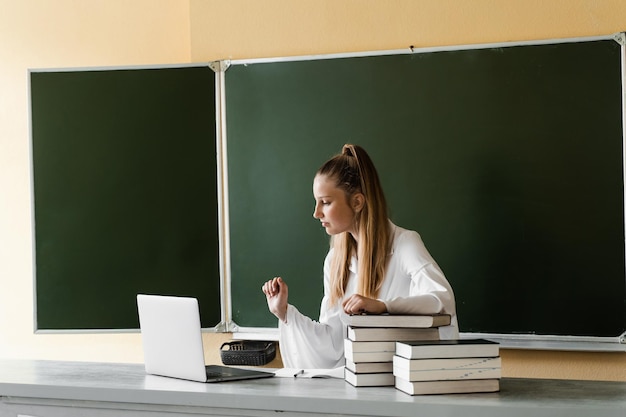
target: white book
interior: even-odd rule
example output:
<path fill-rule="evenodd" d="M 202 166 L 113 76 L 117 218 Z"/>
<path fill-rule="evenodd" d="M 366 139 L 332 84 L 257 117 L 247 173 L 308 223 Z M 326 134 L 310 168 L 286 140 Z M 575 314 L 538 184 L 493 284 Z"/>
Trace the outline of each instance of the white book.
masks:
<path fill-rule="evenodd" d="M 356 374 L 347 369 L 345 371 L 345 380 L 352 385 L 356 387 L 375 386 L 394 386 L 395 379 L 392 373 L 380 373 L 360 374 Z"/>
<path fill-rule="evenodd" d="M 361 342 L 353 341 L 349 339 L 344 339 L 344 350 L 354 352 L 377 352 L 384 351 L 395 352 L 396 346 L 396 341 L 365 341 Z"/>
<path fill-rule="evenodd" d="M 410 370 L 399 368 L 394 368 L 393 371 L 394 376 L 413 382 L 414 381 L 431 381 L 454 380 L 479 379 L 501 379 L 501 368 L 489 368 L 467 369 L 450 369 L 428 370 L 408 371 Z"/>
<path fill-rule="evenodd" d="M 483 392 L 495 392 L 500 390 L 500 379 L 466 380 L 432 381 L 424 381 L 412 382 L 396 377 L 395 380 L 395 388 L 408 394 L 413 395 L 436 394 L 474 393 Z"/>
<path fill-rule="evenodd" d="M 396 342 L 396 355 L 410 359 L 443 358 L 476 357 L 494 357 L 499 356 L 499 344 L 494 342 L 483 339 L 457 339 L 455 340 L 421 341 L 412 341 Z"/>
<path fill-rule="evenodd" d="M 493 368 L 497 368 L 501 367 L 501 357 L 457 358 L 435 359 L 407 359 L 397 355 L 393 357 L 393 367 L 399 369 L 405 369 L 409 371 L 431 370 L 446 369 L 472 369 Z"/>
<path fill-rule="evenodd" d="M 357 363 L 360 362 L 392 362 L 396 347 L 394 342 L 355 342 L 348 339 L 344 339 L 344 355 L 347 360 Z"/>
<path fill-rule="evenodd" d="M 399 341 L 422 340 L 439 340 L 439 330 L 436 328 L 406 328 L 384 327 L 358 327 L 348 326 L 347 338 L 354 341 Z"/>
<path fill-rule="evenodd" d="M 393 373 L 393 362 L 353 362 L 349 360 L 346 360 L 345 367 L 352 372 L 357 374 L 364 373 Z"/>
<path fill-rule="evenodd" d="M 446 326 L 451 323 L 451 316 L 447 314 L 423 315 L 397 315 L 385 313 L 386 314 L 360 314 L 347 316 L 347 324 L 354 327 L 401 327 L 426 328 Z"/>
<path fill-rule="evenodd" d="M 363 362 L 392 362 L 394 354 L 394 351 L 368 352 L 358 352 L 344 351 L 346 361 L 351 361 L 356 363 Z"/>

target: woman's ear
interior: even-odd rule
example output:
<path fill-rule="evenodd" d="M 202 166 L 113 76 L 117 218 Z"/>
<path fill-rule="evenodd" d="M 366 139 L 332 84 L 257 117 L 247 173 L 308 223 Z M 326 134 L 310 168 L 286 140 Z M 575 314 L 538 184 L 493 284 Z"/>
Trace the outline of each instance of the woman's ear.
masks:
<path fill-rule="evenodd" d="M 360 212 L 363 208 L 365 204 L 365 196 L 361 193 L 356 192 L 358 193 L 353 194 L 351 201 L 352 205 L 352 209 L 356 212 Z"/>

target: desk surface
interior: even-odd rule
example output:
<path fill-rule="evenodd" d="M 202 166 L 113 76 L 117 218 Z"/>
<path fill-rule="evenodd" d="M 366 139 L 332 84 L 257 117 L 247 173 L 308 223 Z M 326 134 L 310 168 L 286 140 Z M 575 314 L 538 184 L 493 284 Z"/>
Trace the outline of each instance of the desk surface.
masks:
<path fill-rule="evenodd" d="M 197 412 L 221 409 L 232 410 L 233 415 L 246 410 L 258 410 L 257 415 L 270 415 L 277 411 L 285 411 L 284 415 L 304 413 L 382 416 L 449 415 L 478 416 L 552 416 L 556 415 L 579 416 L 623 416 L 626 409 L 626 383 L 502 378 L 500 393 L 415 396 L 407 395 L 391 387 L 367 388 L 356 388 L 339 379 L 306 379 L 278 378 L 210 384 L 199 383 L 154 376 L 145 374 L 143 365 L 21 360 L 0 360 L 0 408 L 4 404 L 25 404 L 35 400 L 106 403 L 109 409 L 115 404 L 130 404 L 174 410 L 178 407 Z"/>

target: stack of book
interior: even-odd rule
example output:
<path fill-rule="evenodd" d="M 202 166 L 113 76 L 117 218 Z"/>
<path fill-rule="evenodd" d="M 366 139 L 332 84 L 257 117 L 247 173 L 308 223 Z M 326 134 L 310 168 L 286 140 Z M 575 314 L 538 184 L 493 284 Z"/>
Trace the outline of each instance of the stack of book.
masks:
<path fill-rule="evenodd" d="M 428 394 L 440 394 L 490 392 L 499 391 L 499 383 L 501 376 L 501 362 L 498 343 L 482 339 L 461 339 L 457 340 L 401 341 L 396 343 L 396 353 L 393 359 L 393 374 L 395 378 L 395 388 L 411 395 Z"/>
<path fill-rule="evenodd" d="M 396 341 L 414 341 L 439 340 L 439 334 L 438 327 L 448 325 L 450 321 L 450 315 L 396 315 L 384 314 L 382 315 L 355 315 L 349 316 L 347 337 L 344 341 L 344 349 L 346 361 L 345 372 L 345 380 L 356 387 L 371 386 L 394 386 L 395 382 L 393 372 L 393 359 L 396 352 Z"/>

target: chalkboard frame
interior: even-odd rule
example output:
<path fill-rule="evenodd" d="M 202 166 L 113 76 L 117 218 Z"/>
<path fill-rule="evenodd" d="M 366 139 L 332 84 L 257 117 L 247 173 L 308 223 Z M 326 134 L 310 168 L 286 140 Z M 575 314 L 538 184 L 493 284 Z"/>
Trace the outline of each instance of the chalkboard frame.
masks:
<path fill-rule="evenodd" d="M 325 60 L 405 54 L 409 55 L 423 53 L 494 48 L 503 48 L 523 46 L 552 45 L 566 43 L 590 42 L 608 40 L 614 41 L 621 45 L 621 59 L 622 97 L 625 97 L 624 86 L 625 73 L 624 66 L 624 33 L 619 33 L 605 36 L 517 42 L 424 48 L 416 48 L 412 46 L 406 49 L 389 51 L 363 52 L 361 53 L 269 58 L 227 61 L 224 77 L 228 77 L 227 69 L 237 65 L 252 66 L 256 64 L 289 63 L 300 61 Z M 626 332 L 611 337 L 597 336 L 579 336 L 532 334 L 465 332 L 461 337 L 482 336 L 501 341 L 506 346 L 534 349 L 580 350 L 619 351 L 626 350 Z M 231 318 L 232 328 L 238 331 L 241 336 L 250 335 L 254 337 L 266 337 L 269 331 L 270 335 L 274 328 L 238 326 Z M 226 271 L 227 282 L 232 283 L 230 263 Z M 227 147 L 229 142 L 228 135 L 224 134 L 222 138 L 223 148 Z M 625 129 L 623 121 L 622 126 L 622 144 L 625 140 L 624 133 Z M 226 100 L 230 97 L 227 89 L 225 95 Z M 228 317 L 232 318 L 232 311 L 228 310 Z M 225 200 L 228 205 L 228 193 Z M 624 100 L 622 98 L 622 111 Z"/>
<path fill-rule="evenodd" d="M 217 122 L 217 77 L 212 63 L 71 68 L 41 68 L 28 70 L 31 179 L 33 238 L 33 326 L 35 333 L 125 333 L 138 331 L 135 296 L 137 292 L 198 297 L 200 301 L 200 314 L 203 327 L 219 329 L 222 317 L 220 300 L 222 263 L 218 254 L 222 239 L 219 226 L 222 222 L 216 203 L 219 199 L 219 165 L 215 163 L 218 145 Z M 88 154 L 88 159 L 100 168 L 98 158 L 110 162 L 121 142 L 110 132 L 117 132 L 122 140 L 127 140 L 130 151 L 123 159 L 121 171 L 112 166 L 112 182 L 105 174 L 93 176 L 95 186 L 106 182 L 107 195 L 114 198 L 115 187 L 120 185 L 118 175 L 128 175 L 130 166 L 137 163 L 138 147 L 143 145 L 147 156 L 142 158 L 157 181 L 168 178 L 165 183 L 159 184 L 143 175 L 127 179 L 134 183 L 137 190 L 141 187 L 159 188 L 148 191 L 141 199 L 153 199 L 154 211 L 145 214 L 153 219 L 141 224 L 141 229 L 133 230 L 125 237 L 136 236 L 140 231 L 153 234 L 155 246 L 151 247 L 152 253 L 137 251 L 167 271 L 161 274 L 143 262 L 144 269 L 131 274 L 123 269 L 134 264 L 128 259 L 113 258 L 113 265 L 135 290 L 124 294 L 124 299 L 112 294 L 115 303 L 90 303 L 87 297 L 66 296 L 69 311 L 82 312 L 93 321 L 87 324 L 83 318 L 78 324 L 60 314 L 52 320 L 47 318 L 51 312 L 49 299 L 56 300 L 45 293 L 52 287 L 44 281 L 59 283 L 60 274 L 51 267 L 51 253 L 60 254 L 57 249 L 50 251 L 47 247 L 57 247 L 78 234 L 48 227 L 41 233 L 43 223 L 37 219 L 61 213 L 57 206 L 51 207 L 49 195 L 60 190 L 63 184 L 57 171 L 72 171 L 61 167 L 69 162 L 67 158 L 73 145 L 97 136 L 95 144 L 102 156 Z M 102 135 L 83 130 L 65 133 L 70 139 L 56 140 L 58 133 L 50 122 L 51 114 L 76 129 L 72 119 L 78 119 L 81 106 L 70 104 L 67 110 L 57 111 L 66 103 L 77 97 L 87 109 L 85 119 L 103 121 L 96 113 L 116 113 L 106 124 L 124 126 L 132 116 L 142 119 L 136 125 L 130 124 L 138 141 L 133 145 L 132 136 L 117 128 L 104 127 Z M 81 216 L 90 217 L 95 206 L 78 195 L 86 189 L 69 181 L 79 191 L 65 194 L 66 208 Z M 187 189 L 187 197 L 174 190 L 184 187 L 186 175 L 199 174 L 200 179 L 192 183 L 204 191 L 194 198 L 195 189 Z M 116 214 L 109 219 L 128 226 L 123 205 L 107 207 L 106 219 L 115 210 Z M 185 162 L 187 157 L 194 162 L 170 178 L 166 177 L 168 167 Z M 162 219 L 154 216 L 169 214 L 173 226 L 149 229 Z M 175 241 L 170 245 L 166 235 L 159 235 L 178 228 L 185 231 L 172 234 Z M 164 108 L 177 113 L 173 121 L 165 120 Z M 148 202 L 129 198 L 131 202 L 144 209 L 149 206 Z M 190 280 L 189 276 L 207 276 L 206 281 Z M 69 99 L 62 94 L 59 86 L 67 87 Z M 180 267 L 190 275 L 180 276 L 175 266 Z M 124 317 L 120 318 L 109 312 L 123 310 Z M 134 219 L 140 218 L 133 207 L 128 205 Z M 69 284 L 69 291 L 83 287 Z M 46 183 L 46 175 L 54 177 L 54 181 Z M 113 315 L 115 320 L 95 318 Z M 161 150 L 151 151 L 150 146 L 160 146 Z M 46 147 L 47 155 L 36 149 Z M 188 147 L 203 152 L 190 153 Z M 158 205 L 166 206 L 165 211 L 157 209 Z M 91 143 L 79 148 L 84 152 Z M 168 204 L 167 199 L 182 201 Z M 89 273 L 84 273 L 86 280 L 92 278 Z M 121 185 L 121 193 L 129 192 Z M 99 280 L 96 287 L 103 288 Z M 89 89 L 86 93 L 78 88 Z"/>

